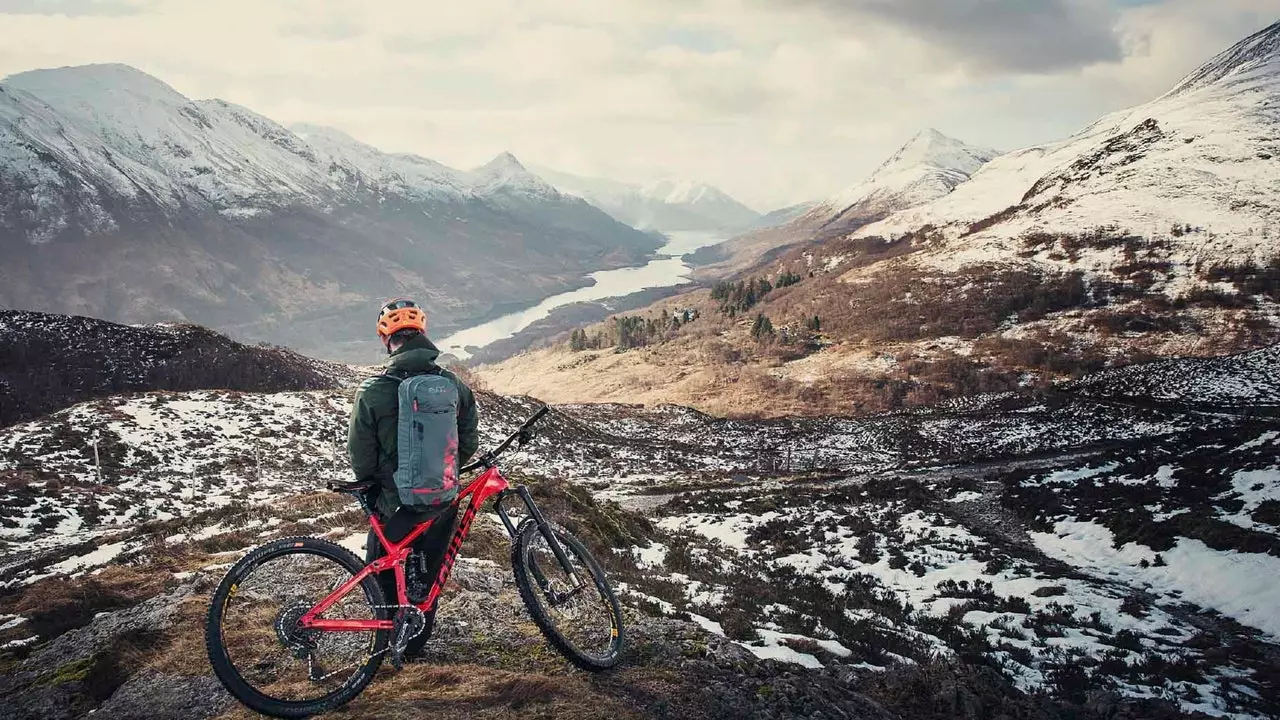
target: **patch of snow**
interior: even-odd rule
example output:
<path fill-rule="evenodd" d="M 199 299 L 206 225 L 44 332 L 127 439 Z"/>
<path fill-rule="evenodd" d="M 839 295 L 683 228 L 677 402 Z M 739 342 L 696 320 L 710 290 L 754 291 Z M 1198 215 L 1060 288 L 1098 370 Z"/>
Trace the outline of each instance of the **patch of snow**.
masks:
<path fill-rule="evenodd" d="M 1152 563 L 1156 553 L 1146 546 L 1131 542 L 1119 548 L 1114 547 L 1114 534 L 1108 529 L 1093 522 L 1063 521 L 1056 524 L 1054 533 L 1030 533 L 1037 547 L 1051 557 L 1093 572 L 1120 577 L 1133 583 L 1210 608 L 1280 639 L 1280 595 L 1277 591 L 1276 578 L 1280 578 L 1280 558 L 1264 554 L 1214 550 L 1198 540 L 1178 537 L 1175 547 L 1161 553 L 1165 566 L 1140 567 L 1142 559 Z"/>

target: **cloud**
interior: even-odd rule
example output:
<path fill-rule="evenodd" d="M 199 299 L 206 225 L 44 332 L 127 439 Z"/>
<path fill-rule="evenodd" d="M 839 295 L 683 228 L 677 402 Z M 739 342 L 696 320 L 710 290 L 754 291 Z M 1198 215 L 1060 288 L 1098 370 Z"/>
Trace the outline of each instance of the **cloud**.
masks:
<path fill-rule="evenodd" d="M 955 62 L 981 72 L 1039 73 L 1074 69 L 1101 62 L 1114 62 L 1122 59 L 1122 49 L 1114 28 L 1118 16 L 1115 8 L 1102 0 L 802 0 L 798 3 L 844 23 L 849 29 L 865 31 L 883 25 L 894 27 L 922 43 L 936 48 L 939 60 Z"/>
<path fill-rule="evenodd" d="M 148 0 L 0 0 L 0 15 L 20 15 L 24 14 L 43 15 L 59 15 L 68 17 L 85 16 L 105 16 L 134 15 L 145 11 L 152 3 Z"/>

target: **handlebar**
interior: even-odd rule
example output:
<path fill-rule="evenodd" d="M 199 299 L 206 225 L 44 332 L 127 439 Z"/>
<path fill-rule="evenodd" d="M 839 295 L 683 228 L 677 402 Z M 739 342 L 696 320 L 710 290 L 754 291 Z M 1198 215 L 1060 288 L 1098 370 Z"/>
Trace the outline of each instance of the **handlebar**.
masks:
<path fill-rule="evenodd" d="M 478 469 L 491 467 L 496 463 L 497 457 L 507 450 L 512 444 L 518 440 L 523 444 L 532 438 L 532 427 L 550 412 L 550 408 L 544 404 L 514 432 L 495 448 L 482 454 L 479 458 L 472 462 L 459 468 L 459 472 L 467 472 Z"/>

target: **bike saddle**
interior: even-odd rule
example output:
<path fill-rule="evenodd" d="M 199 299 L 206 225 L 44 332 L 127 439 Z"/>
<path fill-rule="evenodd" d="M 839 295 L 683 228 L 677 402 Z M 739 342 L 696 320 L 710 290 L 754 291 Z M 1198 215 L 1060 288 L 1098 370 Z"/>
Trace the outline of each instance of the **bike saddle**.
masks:
<path fill-rule="evenodd" d="M 349 483 L 345 483 L 330 481 L 326 484 L 328 490 L 335 492 L 346 493 L 358 493 L 363 492 L 375 486 L 376 481 L 371 479 L 357 480 Z"/>

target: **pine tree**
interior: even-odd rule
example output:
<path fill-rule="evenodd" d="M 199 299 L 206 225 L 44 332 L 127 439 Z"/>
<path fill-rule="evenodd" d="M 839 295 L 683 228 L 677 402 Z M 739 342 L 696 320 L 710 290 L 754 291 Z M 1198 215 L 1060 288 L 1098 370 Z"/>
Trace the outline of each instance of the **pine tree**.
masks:
<path fill-rule="evenodd" d="M 758 341 L 763 341 L 774 336 L 775 331 L 771 322 L 763 313 L 757 315 L 752 327 L 751 332 L 752 337 Z"/>

